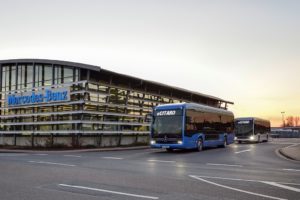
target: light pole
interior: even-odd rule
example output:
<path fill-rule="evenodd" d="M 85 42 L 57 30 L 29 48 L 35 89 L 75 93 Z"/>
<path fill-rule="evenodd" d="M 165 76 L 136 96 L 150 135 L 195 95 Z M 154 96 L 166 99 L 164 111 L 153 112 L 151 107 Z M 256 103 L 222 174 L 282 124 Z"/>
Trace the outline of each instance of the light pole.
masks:
<path fill-rule="evenodd" d="M 285 121 L 284 116 L 285 112 L 283 110 L 281 113 L 282 115 L 283 127 L 285 127 Z"/>

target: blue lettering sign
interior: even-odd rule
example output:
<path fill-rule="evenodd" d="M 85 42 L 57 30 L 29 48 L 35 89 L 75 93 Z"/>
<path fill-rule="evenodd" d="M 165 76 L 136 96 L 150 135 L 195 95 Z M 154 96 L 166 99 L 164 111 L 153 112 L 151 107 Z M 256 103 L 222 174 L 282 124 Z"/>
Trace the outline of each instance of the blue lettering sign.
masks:
<path fill-rule="evenodd" d="M 8 95 L 6 100 L 8 106 L 13 106 L 24 105 L 41 103 L 45 103 L 61 101 L 66 101 L 70 100 L 70 92 L 69 88 L 59 88 L 55 89 L 48 89 L 38 92 L 29 92 L 25 93 L 15 94 Z"/>

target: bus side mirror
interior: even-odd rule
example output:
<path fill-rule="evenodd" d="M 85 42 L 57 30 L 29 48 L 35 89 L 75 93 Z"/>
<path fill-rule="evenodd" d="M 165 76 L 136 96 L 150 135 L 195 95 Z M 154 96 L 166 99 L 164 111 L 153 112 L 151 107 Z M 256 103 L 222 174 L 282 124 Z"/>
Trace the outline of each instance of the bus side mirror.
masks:
<path fill-rule="evenodd" d="M 145 115 L 145 120 L 143 121 L 150 123 L 152 120 L 152 115 L 153 114 L 149 113 Z"/>

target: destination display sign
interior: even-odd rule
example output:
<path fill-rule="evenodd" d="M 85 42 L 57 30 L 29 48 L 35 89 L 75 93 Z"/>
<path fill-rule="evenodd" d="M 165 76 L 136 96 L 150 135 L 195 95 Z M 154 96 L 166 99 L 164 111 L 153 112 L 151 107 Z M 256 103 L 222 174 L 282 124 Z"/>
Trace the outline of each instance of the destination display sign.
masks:
<path fill-rule="evenodd" d="M 238 121 L 238 124 L 249 124 L 251 122 L 249 120 L 246 120 L 242 121 Z"/>
<path fill-rule="evenodd" d="M 154 112 L 154 116 L 175 116 L 182 115 L 182 110 L 177 109 L 175 110 L 159 110 Z"/>
<path fill-rule="evenodd" d="M 63 88 L 54 88 L 56 89 L 49 88 L 39 91 L 27 92 L 7 95 L 6 100 L 7 106 L 9 107 L 14 106 L 18 106 L 34 104 L 46 103 L 55 102 L 66 101 L 70 101 L 70 89 L 69 87 L 65 87 Z"/>

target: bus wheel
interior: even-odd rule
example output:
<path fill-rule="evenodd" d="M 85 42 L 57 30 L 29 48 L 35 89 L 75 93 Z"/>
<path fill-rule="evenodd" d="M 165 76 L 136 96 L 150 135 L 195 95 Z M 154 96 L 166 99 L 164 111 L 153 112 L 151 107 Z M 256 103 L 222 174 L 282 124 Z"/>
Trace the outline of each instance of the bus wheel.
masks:
<path fill-rule="evenodd" d="M 203 150 L 203 142 L 201 138 L 199 138 L 197 142 L 197 151 L 199 151 L 199 152 Z"/>
<path fill-rule="evenodd" d="M 227 145 L 227 137 L 224 137 L 224 140 L 222 145 L 220 146 L 223 148 L 225 148 Z"/>
<path fill-rule="evenodd" d="M 265 142 L 268 142 L 269 138 L 269 136 L 267 134 Z"/>

